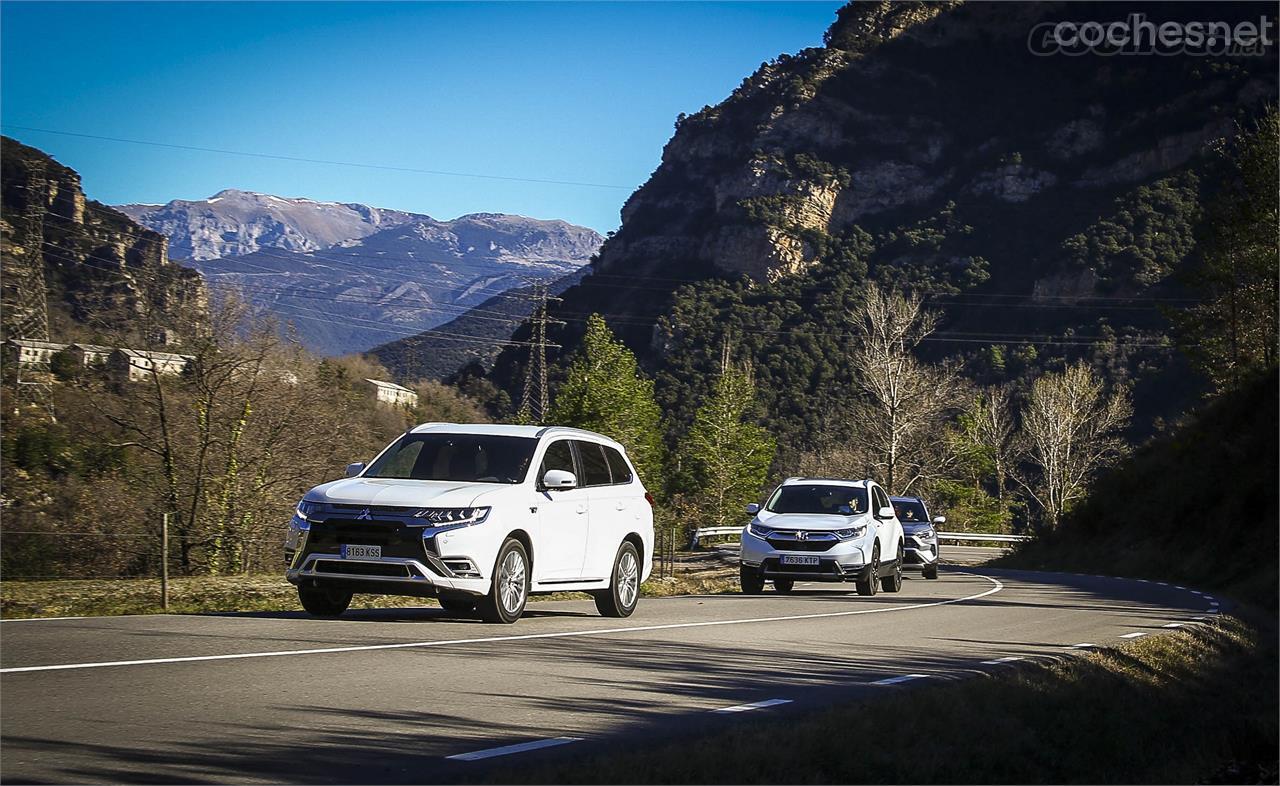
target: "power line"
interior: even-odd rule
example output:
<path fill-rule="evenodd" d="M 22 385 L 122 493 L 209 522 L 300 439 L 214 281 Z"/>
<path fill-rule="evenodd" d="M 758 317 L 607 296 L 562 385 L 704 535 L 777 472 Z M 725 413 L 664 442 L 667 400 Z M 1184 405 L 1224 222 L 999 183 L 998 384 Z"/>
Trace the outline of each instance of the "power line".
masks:
<path fill-rule="evenodd" d="M 535 178 L 407 167 L 359 162 L 341 161 L 197 146 L 56 130 L 13 124 L 2 124 L 3 128 L 89 139 L 172 149 L 303 163 L 348 167 L 429 175 L 568 186 L 610 189 L 633 190 L 632 186 L 543 178 Z"/>

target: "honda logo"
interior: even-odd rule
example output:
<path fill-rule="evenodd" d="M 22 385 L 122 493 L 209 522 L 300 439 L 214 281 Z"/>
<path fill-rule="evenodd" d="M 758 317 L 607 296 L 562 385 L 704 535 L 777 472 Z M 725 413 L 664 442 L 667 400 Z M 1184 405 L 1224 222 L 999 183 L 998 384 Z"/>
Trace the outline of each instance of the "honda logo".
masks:
<path fill-rule="evenodd" d="M 807 541 L 809 533 L 805 531 L 796 531 L 796 539 L 800 541 Z"/>
<path fill-rule="evenodd" d="M 372 520 L 371 512 L 369 507 L 365 507 L 357 516 L 357 520 Z"/>

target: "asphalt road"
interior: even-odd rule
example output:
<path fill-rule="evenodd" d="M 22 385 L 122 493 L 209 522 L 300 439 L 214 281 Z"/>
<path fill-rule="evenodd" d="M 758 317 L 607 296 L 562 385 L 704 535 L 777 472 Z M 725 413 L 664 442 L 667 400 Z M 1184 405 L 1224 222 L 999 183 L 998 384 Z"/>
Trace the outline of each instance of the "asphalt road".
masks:
<path fill-rule="evenodd" d="M 588 601 L 536 602 L 516 626 L 503 627 L 447 618 L 436 608 L 352 612 L 338 620 L 319 620 L 292 613 L 185 616 L 169 615 L 4 622 L 0 628 L 0 778 L 5 782 L 418 782 L 459 780 L 481 775 L 486 767 L 513 765 L 733 723 L 745 715 L 806 711 L 820 705 L 1008 667 L 1019 659 L 1067 654 L 1080 645 L 1104 646 L 1210 618 L 1219 602 L 1186 589 L 1129 579 L 954 568 L 934 582 L 909 575 L 902 592 L 860 598 L 840 585 L 800 585 L 792 595 L 732 595 L 645 599 L 627 620 L 601 619 Z"/>

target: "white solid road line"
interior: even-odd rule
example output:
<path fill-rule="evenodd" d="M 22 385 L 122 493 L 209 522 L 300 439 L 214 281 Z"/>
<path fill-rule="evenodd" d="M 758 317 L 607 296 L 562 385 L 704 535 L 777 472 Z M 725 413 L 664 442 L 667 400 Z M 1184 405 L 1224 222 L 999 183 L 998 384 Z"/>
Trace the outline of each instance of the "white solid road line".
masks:
<path fill-rule="evenodd" d="M 1098 645 L 1091 643 L 1079 643 L 1070 646 L 1069 649 L 1080 649 L 1093 648 Z"/>
<path fill-rule="evenodd" d="M 716 709 L 712 712 L 723 713 L 732 713 L 748 711 L 786 704 L 790 703 L 794 700 L 788 699 L 775 698 L 751 703 Z"/>
<path fill-rule="evenodd" d="M 145 659 L 16 667 L 0 669 L 0 674 L 194 662 L 388 650 L 562 638 L 586 637 L 638 632 L 830 618 L 902 611 L 956 604 L 989 596 L 1004 589 L 1003 583 L 994 578 L 977 574 L 957 573 L 983 579 L 995 585 L 989 590 L 969 596 L 927 603 L 854 610 L 768 617 L 638 626 L 581 631 L 569 631 L 447 640 L 293 650 Z"/>
<path fill-rule="evenodd" d="M 1168 623 L 1162 626 L 1164 628 L 1170 628 L 1170 629 L 1183 627 L 1184 623 L 1178 622 L 1174 622 L 1172 623 Z"/>
<path fill-rule="evenodd" d="M 918 679 L 926 678 L 930 675 L 920 674 L 911 674 L 901 676 L 883 679 L 868 684 L 884 686 L 894 685 Z"/>
<path fill-rule="evenodd" d="M 1024 660 L 1026 658 L 1019 656 L 1008 656 L 992 660 L 982 661 L 982 665 L 996 665 L 1018 661 Z"/>
<path fill-rule="evenodd" d="M 1131 639 L 1141 637 L 1147 635 L 1147 632 L 1143 631 L 1134 632 L 1121 635 L 1120 638 Z"/>
<path fill-rule="evenodd" d="M 447 756 L 446 759 L 460 761 L 474 761 L 567 744 L 579 741 L 583 738 L 571 737 L 556 737 L 477 751 Z"/>

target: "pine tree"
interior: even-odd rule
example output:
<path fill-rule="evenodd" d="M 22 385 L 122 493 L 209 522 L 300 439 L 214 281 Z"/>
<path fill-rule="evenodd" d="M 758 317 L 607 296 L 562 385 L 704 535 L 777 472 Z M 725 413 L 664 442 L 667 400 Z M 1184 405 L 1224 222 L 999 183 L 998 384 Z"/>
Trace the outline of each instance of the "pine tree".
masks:
<path fill-rule="evenodd" d="M 766 430 L 752 421 L 751 416 L 756 406 L 756 390 L 750 367 L 736 367 L 726 357 L 710 397 L 697 411 L 693 424 L 681 446 L 681 459 L 686 471 L 686 483 L 692 490 L 692 503 L 700 522 L 708 526 L 728 526 L 741 522 L 743 506 L 756 499 L 765 480 L 776 450 L 776 443 Z"/>
<path fill-rule="evenodd" d="M 558 392 L 551 410 L 549 423 L 588 429 L 608 436 L 622 443 L 649 491 L 661 493 L 663 477 L 663 455 L 661 439 L 661 414 L 654 398 L 654 382 L 640 372 L 635 356 L 614 335 L 600 315 L 594 313 L 588 321 L 585 335 L 578 354 L 568 370 L 568 378 Z"/>

